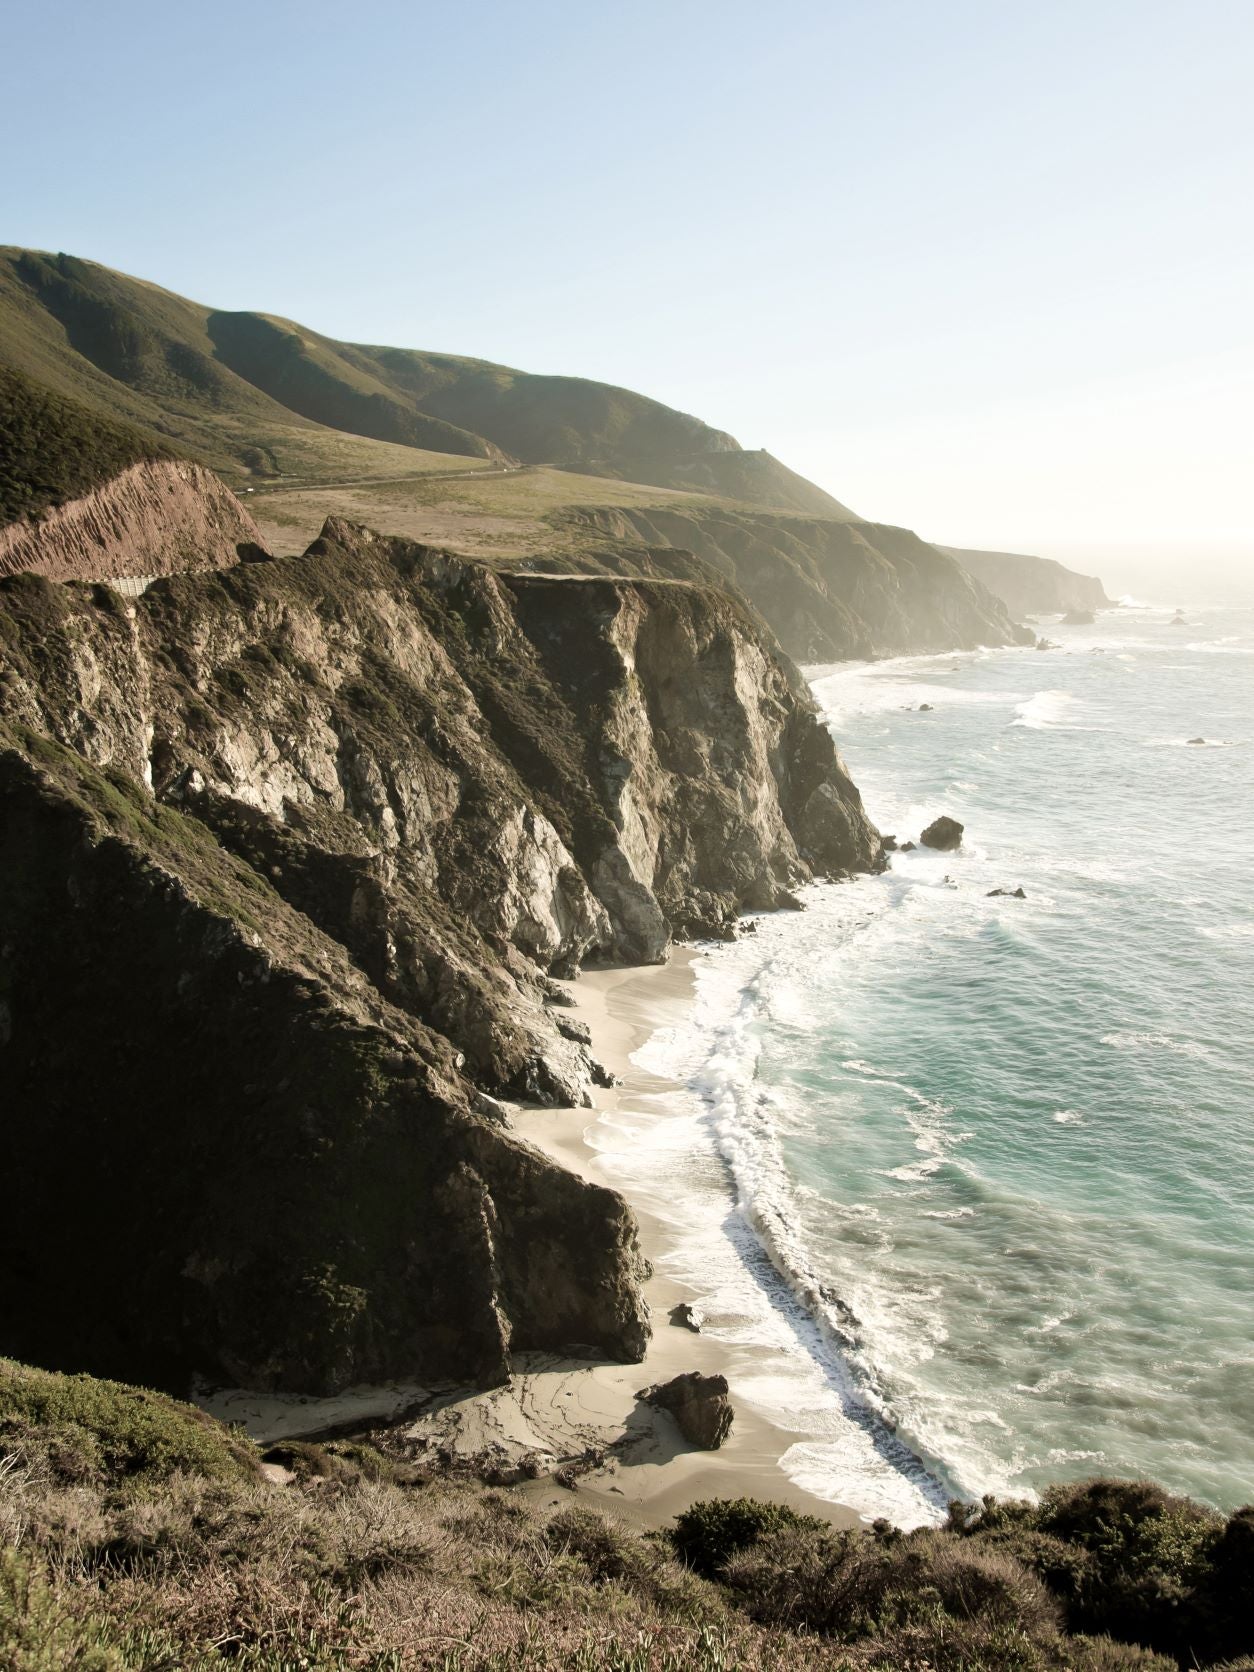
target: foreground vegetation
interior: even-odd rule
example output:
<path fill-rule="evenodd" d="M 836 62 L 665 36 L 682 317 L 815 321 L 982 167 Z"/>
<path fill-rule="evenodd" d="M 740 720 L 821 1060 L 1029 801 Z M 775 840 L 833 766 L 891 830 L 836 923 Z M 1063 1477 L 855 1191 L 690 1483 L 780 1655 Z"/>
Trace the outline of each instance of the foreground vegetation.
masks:
<path fill-rule="evenodd" d="M 7 1672 L 246 1669 L 250 1672 L 607 1668 L 625 1672 L 743 1668 L 864 1672 L 1095 1672 L 1254 1665 L 1254 1510 L 1225 1519 L 1145 1484 L 1104 1481 L 1054 1489 L 1041 1505 L 955 1506 L 948 1527 L 903 1534 L 885 1525 L 850 1533 L 783 1508 L 744 1500 L 695 1505 L 666 1533 L 642 1535 L 572 1503 L 554 1513 L 509 1494 L 431 1477 L 360 1442 L 287 1446 L 267 1466 L 251 1446 L 190 1407 L 119 1384 L 47 1374 L 0 1361 L 0 1666 Z"/>

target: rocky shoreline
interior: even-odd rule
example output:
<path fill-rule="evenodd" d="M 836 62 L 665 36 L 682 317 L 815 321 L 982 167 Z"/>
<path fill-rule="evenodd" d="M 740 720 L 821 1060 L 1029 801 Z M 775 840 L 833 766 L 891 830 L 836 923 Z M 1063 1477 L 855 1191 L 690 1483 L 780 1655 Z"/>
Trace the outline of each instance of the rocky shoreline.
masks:
<path fill-rule="evenodd" d="M 355 1434 L 419 1471 L 511 1485 L 547 1507 L 576 1498 L 641 1526 L 660 1527 L 695 1501 L 711 1497 L 764 1497 L 851 1526 L 859 1523 L 857 1512 L 797 1487 L 778 1465 L 783 1453 L 805 1435 L 779 1428 L 739 1388 L 762 1369 L 758 1352 L 694 1330 L 675 1315 L 693 1295 L 667 1274 L 671 1232 L 643 1199 L 630 1202 L 650 1272 L 642 1287 L 653 1329 L 641 1364 L 620 1364 L 550 1353 L 514 1354 L 507 1379 L 499 1387 L 407 1383 L 360 1387 L 323 1400 L 278 1396 L 238 1389 L 203 1390 L 196 1401 L 214 1416 L 241 1424 L 280 1459 L 285 1445 L 310 1437 Z M 593 1108 L 510 1108 L 510 1125 L 519 1136 L 590 1185 L 604 1187 L 606 1177 L 595 1141 L 601 1116 L 630 1120 L 631 1110 L 675 1088 L 632 1061 L 633 1054 L 657 1029 L 678 1022 L 692 1001 L 694 963 L 706 953 L 679 946 L 665 965 L 587 971 L 569 986 L 572 1016 L 587 1028 L 593 1052 L 612 1072 L 614 1084 L 596 1090 Z M 641 1397 L 651 1386 L 694 1373 L 726 1385 L 733 1415 L 729 1432 L 714 1449 L 684 1434 L 672 1413 Z"/>

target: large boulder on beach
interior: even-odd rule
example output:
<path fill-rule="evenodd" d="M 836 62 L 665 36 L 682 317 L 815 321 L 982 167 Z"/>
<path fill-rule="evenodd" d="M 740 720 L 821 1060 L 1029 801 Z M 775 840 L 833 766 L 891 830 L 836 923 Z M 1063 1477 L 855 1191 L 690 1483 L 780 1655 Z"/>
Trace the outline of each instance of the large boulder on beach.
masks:
<path fill-rule="evenodd" d="M 730 1387 L 722 1374 L 708 1375 L 694 1370 L 643 1390 L 637 1395 L 641 1400 L 672 1415 L 685 1439 L 693 1446 L 702 1449 L 718 1449 L 730 1432 L 734 1413 L 728 1396 Z"/>
<path fill-rule="evenodd" d="M 922 845 L 941 851 L 951 851 L 960 847 L 965 827 L 959 822 L 948 816 L 942 815 L 934 821 L 922 832 L 919 840 Z"/>
<path fill-rule="evenodd" d="M 699 1333 L 705 1320 L 704 1314 L 699 1306 L 688 1302 L 682 1302 L 672 1308 L 669 1315 L 672 1324 Z"/>

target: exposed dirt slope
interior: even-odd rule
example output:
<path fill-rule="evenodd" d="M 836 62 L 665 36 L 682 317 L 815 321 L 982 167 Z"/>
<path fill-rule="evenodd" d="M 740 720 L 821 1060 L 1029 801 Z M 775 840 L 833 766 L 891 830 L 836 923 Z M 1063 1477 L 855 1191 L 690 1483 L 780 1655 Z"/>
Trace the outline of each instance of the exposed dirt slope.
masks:
<path fill-rule="evenodd" d="M 260 532 L 239 501 L 211 471 L 189 461 L 169 459 L 136 463 L 81 497 L 50 509 L 35 521 L 20 520 L 0 529 L 0 576 L 29 571 L 57 580 L 106 580 L 127 577 L 151 577 L 234 565 L 242 555 L 263 550 Z"/>

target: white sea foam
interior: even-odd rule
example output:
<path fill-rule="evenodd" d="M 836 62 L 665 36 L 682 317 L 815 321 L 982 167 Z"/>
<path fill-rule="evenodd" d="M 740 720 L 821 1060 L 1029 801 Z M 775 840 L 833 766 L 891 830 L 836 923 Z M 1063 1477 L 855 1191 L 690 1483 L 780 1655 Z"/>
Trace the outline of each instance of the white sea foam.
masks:
<path fill-rule="evenodd" d="M 1210 1054 L 1204 1046 L 1196 1041 L 1178 1040 L 1160 1033 L 1125 1031 L 1116 1031 L 1101 1036 L 1101 1043 L 1117 1049 L 1130 1051 L 1147 1050 L 1160 1050 L 1187 1057 L 1204 1058 Z"/>
<path fill-rule="evenodd" d="M 938 1520 L 952 1491 L 900 1435 L 873 1366 L 865 1356 L 852 1312 L 823 1280 L 797 1227 L 796 1188 L 779 1145 L 791 1112 L 756 1083 L 757 1030 L 773 1006 L 773 993 L 788 971 L 760 955 L 766 949 L 761 932 L 757 944 L 743 943 L 698 969 L 698 993 L 691 1026 L 652 1037 L 633 1059 L 648 1070 L 686 1079 L 694 1096 L 660 1100 L 657 1126 L 633 1118 L 629 1129 L 603 1121 L 589 1135 L 609 1169 L 632 1173 L 635 1190 L 682 1232 L 666 1266 L 698 1288 L 711 1334 L 774 1350 L 769 1372 L 737 1387 L 778 1424 L 806 1430 L 812 1439 L 786 1453 L 782 1467 L 818 1495 L 909 1525 Z M 905 1098 L 910 1118 L 924 1127 L 938 1115 L 927 1099 Z M 873 1225 L 877 1210 L 855 1204 L 850 1218 Z M 710 1168 L 712 1160 L 722 1165 L 722 1192 Z M 665 1187 L 656 1164 L 665 1157 Z M 736 1208 L 728 1213 L 729 1186 Z"/>
<path fill-rule="evenodd" d="M 1211 939 L 1232 970 L 1221 1002 L 1249 990 L 1251 923 L 1235 919 L 1250 896 L 1242 880 L 1202 897 L 1168 867 L 1182 817 L 1212 836 L 1245 805 L 1236 754 L 1194 775 L 1174 821 L 1149 821 L 1145 841 L 1092 850 L 1093 823 L 1122 832 L 1171 789 L 1139 747 L 1145 732 L 1185 724 L 1233 736 L 1245 664 L 1198 657 L 1144 613 L 1113 655 L 1050 665 L 1073 689 L 1031 692 L 1040 661 L 944 657 L 831 672 L 816 691 L 821 705 L 850 716 L 846 748 L 875 822 L 912 838 L 940 811 L 968 824 L 962 854 L 896 854 L 886 875 L 814 894 L 805 917 L 762 918 L 758 934 L 701 965 L 693 1025 L 652 1041 L 638 1060 L 688 1086 L 606 1135 L 611 1161 L 674 1227 L 674 1246 L 662 1264 L 706 1305 L 713 1334 L 754 1348 L 740 1393 L 798 1441 L 783 1458 L 789 1476 L 822 1496 L 900 1521 L 934 1519 L 944 1493 L 1017 1492 L 1109 1457 L 1221 1502 L 1229 1490 L 1214 1459 L 1248 1454 L 1253 1427 L 1219 1379 L 1248 1361 L 1248 1331 L 1219 1304 L 1248 1266 L 1242 1235 L 1225 1219 L 1223 1237 L 1210 1236 L 1204 1211 L 1249 1213 L 1251 1167 L 1230 1166 L 1219 1191 L 1211 1171 L 1206 1097 L 1228 1097 L 1198 1060 L 1218 1057 L 1210 1022 L 1196 1010 Z M 1182 947 L 1165 995 L 1153 985 L 1155 906 L 1161 896 Z M 1182 1309 L 1204 1294 L 1178 1376 L 1164 1379 L 1161 1349 Z M 1045 734 L 1097 717 L 1104 728 L 1062 755 Z M 989 888 L 1023 882 L 1031 907 L 983 900 Z M 1220 1154 L 1240 1154 L 1242 1123 L 1225 1119 Z M 1224 1060 L 1249 1064 L 1249 1052 L 1223 1034 Z M 1224 677 L 1233 697 L 1208 706 L 1207 691 Z M 1231 876 L 1241 861 L 1222 841 L 1214 849 Z M 900 709 L 922 697 L 938 710 L 919 718 Z M 968 705 L 963 687 L 989 682 Z"/>
<path fill-rule="evenodd" d="M 1062 724 L 1074 700 L 1071 692 L 1060 689 L 1048 689 L 1036 693 L 1032 698 L 1018 704 L 1015 709 L 1015 718 L 1012 724 L 1033 729 L 1048 729 Z"/>

